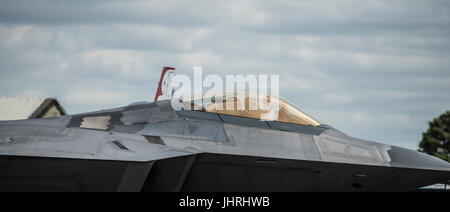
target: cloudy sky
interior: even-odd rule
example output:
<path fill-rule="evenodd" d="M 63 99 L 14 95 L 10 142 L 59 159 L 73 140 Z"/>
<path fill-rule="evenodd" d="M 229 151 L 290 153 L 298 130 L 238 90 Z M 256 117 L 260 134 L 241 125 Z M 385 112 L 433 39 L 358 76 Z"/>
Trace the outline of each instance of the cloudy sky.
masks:
<path fill-rule="evenodd" d="M 329 1 L 246 1 L 242 0 L 230 1 L 121 1 L 115 0 L 101 1 L 79 0 L 0 0 L 0 96 L 38 96 L 58 98 L 69 113 L 76 113 L 122 106 L 133 102 L 152 99 L 156 89 L 161 67 L 167 65 L 176 67 L 178 73 L 191 74 L 193 65 L 202 65 L 206 74 L 279 74 L 281 83 L 280 95 L 322 122 L 333 126 L 352 136 L 416 149 L 429 120 L 450 108 L 450 0 L 363 1 L 359 0 Z"/>

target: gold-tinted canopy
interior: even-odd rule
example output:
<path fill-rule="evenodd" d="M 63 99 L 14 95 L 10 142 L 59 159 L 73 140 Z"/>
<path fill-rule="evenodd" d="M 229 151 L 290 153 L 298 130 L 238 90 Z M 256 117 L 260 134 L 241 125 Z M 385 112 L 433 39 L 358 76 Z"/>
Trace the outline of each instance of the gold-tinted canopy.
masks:
<path fill-rule="evenodd" d="M 267 94 L 262 94 L 250 92 L 217 92 L 203 95 L 196 95 L 185 98 L 182 98 L 183 108 L 194 110 L 201 110 L 206 112 L 230 115 L 272 121 L 276 121 L 297 124 L 317 126 L 321 124 L 320 123 L 284 100 L 278 97 L 271 96 Z"/>

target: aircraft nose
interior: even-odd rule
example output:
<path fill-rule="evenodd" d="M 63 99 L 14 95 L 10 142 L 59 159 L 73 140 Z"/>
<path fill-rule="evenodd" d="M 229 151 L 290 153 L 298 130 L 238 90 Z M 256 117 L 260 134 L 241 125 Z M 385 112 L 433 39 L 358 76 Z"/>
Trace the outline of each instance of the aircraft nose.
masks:
<path fill-rule="evenodd" d="M 407 190 L 413 188 L 418 188 L 438 183 L 450 183 L 450 163 L 430 155 L 416 151 L 395 146 L 391 146 L 391 149 L 387 151 L 391 159 L 390 165 L 396 168 L 394 172 L 403 179 L 400 184 Z"/>
<path fill-rule="evenodd" d="M 395 146 L 391 146 L 391 149 L 387 151 L 391 159 L 390 165 L 395 167 L 410 168 L 423 169 L 441 171 L 446 171 L 450 172 L 450 163 L 430 155 L 416 151 Z"/>

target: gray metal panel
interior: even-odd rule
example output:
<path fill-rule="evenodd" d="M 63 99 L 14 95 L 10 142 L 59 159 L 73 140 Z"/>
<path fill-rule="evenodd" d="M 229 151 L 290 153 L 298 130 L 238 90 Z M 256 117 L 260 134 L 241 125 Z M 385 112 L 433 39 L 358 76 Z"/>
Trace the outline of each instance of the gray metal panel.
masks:
<path fill-rule="evenodd" d="M 319 127 L 327 129 L 334 129 L 332 126 L 324 124 L 321 124 L 317 127 Z"/>
<path fill-rule="evenodd" d="M 125 123 L 153 123 L 161 121 L 172 120 L 177 118 L 177 116 L 175 112 L 174 111 L 170 111 L 166 112 L 162 111 L 158 108 L 143 108 L 145 109 L 140 109 L 129 111 L 124 111 L 123 114 L 122 118 L 120 120 Z"/>
<path fill-rule="evenodd" d="M 390 166 L 402 167 L 406 167 L 424 169 L 428 169 L 445 170 L 450 171 L 450 163 L 432 156 L 416 151 L 402 148 L 394 146 L 392 146 L 388 153 L 391 159 Z"/>
<path fill-rule="evenodd" d="M 221 122 L 201 120 L 179 120 L 175 121 L 171 121 L 161 122 L 151 124 L 147 124 L 139 131 L 135 133 L 150 136 L 171 136 L 175 135 L 196 137 L 197 138 L 212 141 L 221 142 L 225 142 L 227 141 L 224 129 Z M 133 128 L 132 124 L 131 126 L 118 126 L 114 129 L 117 131 L 126 132 L 128 128 Z"/>
<path fill-rule="evenodd" d="M 250 118 L 235 116 L 220 114 L 219 115 L 225 124 L 226 123 L 240 125 L 260 128 L 269 129 L 269 127 L 265 121 L 262 121 L 258 119 L 254 119 Z"/>
<path fill-rule="evenodd" d="M 391 160 L 387 152 L 390 148 L 390 146 L 376 143 L 374 142 L 367 142 L 359 139 L 355 139 L 338 133 L 337 131 L 333 133 L 329 131 L 336 131 L 334 130 L 328 130 L 318 136 L 314 135 L 313 136 L 321 155 L 323 161 L 330 162 L 349 163 L 358 164 L 388 166 Z M 329 135 L 334 134 L 336 135 Z"/>
<path fill-rule="evenodd" d="M 154 161 L 150 161 L 152 162 L 142 163 L 133 163 L 129 162 L 120 182 L 117 189 L 118 192 L 139 192 L 144 184 L 147 177 L 154 163 Z"/>
<path fill-rule="evenodd" d="M 314 160 L 322 160 L 319 150 L 316 144 L 312 135 L 300 134 L 299 133 L 299 138 L 300 138 L 298 146 L 300 146 L 298 148 L 302 150 L 304 153 L 307 159 Z"/>
<path fill-rule="evenodd" d="M 222 147 L 217 152 L 223 151 L 223 153 L 229 153 L 238 155 L 269 156 L 275 158 L 287 158 L 305 160 L 321 160 L 321 157 L 314 141 L 311 135 L 304 135 L 296 133 L 250 127 L 238 126 L 240 125 L 223 124 L 230 143 L 235 145 L 233 149 Z"/>
<path fill-rule="evenodd" d="M 154 103 L 141 105 L 131 106 L 127 107 L 123 113 L 123 115 L 120 120 L 127 124 L 132 123 L 136 124 L 137 123 L 153 123 L 161 121 L 173 120 L 178 118 L 176 113 L 171 106 L 169 101 L 162 101 Z"/>
<path fill-rule="evenodd" d="M 193 110 L 181 110 L 176 112 L 179 117 L 185 118 L 200 119 L 206 120 L 215 121 L 221 122 L 221 120 L 218 115 L 219 114 L 199 111 Z"/>
<path fill-rule="evenodd" d="M 60 128 L 65 128 L 65 126 L 69 123 L 72 118 L 71 116 L 63 116 L 61 117 L 44 118 L 38 119 L 21 120 L 7 121 L 0 121 L 0 127 L 5 126 L 13 126 L 11 127 L 18 126 L 32 126 L 39 127 Z"/>
<path fill-rule="evenodd" d="M 318 135 L 325 131 L 326 129 L 309 125 L 305 125 L 286 123 L 282 122 L 268 121 L 269 126 L 273 129 L 299 133 L 313 135 Z"/>

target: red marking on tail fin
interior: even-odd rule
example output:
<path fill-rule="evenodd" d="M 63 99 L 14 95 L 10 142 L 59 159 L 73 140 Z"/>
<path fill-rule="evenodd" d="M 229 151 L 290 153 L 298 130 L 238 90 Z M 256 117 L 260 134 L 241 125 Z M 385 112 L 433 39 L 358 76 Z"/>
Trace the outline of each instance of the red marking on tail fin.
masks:
<path fill-rule="evenodd" d="M 171 70 L 175 70 L 175 68 L 171 67 L 163 67 L 163 68 L 158 86 L 155 96 L 154 101 L 156 102 L 158 100 L 159 96 L 163 95 L 162 94 L 162 90 L 161 85 L 162 87 L 162 81 L 167 71 Z"/>

